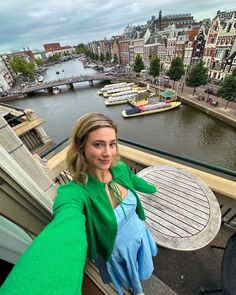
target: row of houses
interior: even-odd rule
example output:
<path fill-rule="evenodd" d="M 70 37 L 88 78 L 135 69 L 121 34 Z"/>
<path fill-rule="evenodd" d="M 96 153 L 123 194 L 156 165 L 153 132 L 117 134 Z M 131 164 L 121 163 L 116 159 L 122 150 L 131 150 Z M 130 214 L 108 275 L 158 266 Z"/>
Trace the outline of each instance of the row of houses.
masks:
<path fill-rule="evenodd" d="M 191 14 L 186 14 L 170 15 L 162 17 L 161 10 L 158 18 L 152 17 L 145 25 L 131 26 L 127 26 L 122 34 L 117 36 L 113 36 L 110 41 L 106 39 L 92 42 L 91 41 L 88 45 L 92 52 L 100 56 L 101 53 L 105 55 L 108 51 L 113 59 L 117 59 L 118 63 L 125 66 L 130 66 L 134 65 L 135 59 L 138 54 L 142 57 L 145 67 L 148 68 L 152 57 L 158 56 L 167 69 L 170 64 L 172 59 L 178 56 L 181 57 L 186 66 L 192 66 L 201 60 L 203 60 L 209 69 L 209 77 L 220 81 L 236 67 L 236 9 L 229 11 L 218 11 L 212 21 L 208 19 L 199 22 L 195 22 Z"/>
<path fill-rule="evenodd" d="M 116 60 L 119 64 L 130 68 L 134 65 L 135 59 L 138 54 L 142 57 L 145 67 L 149 68 L 152 57 L 158 56 L 162 62 L 164 70 L 168 69 L 173 58 L 177 56 L 181 57 L 186 66 L 192 66 L 201 60 L 203 60 L 209 69 L 209 77 L 216 80 L 220 81 L 236 67 L 236 9 L 229 11 L 218 11 L 211 22 L 208 18 L 197 23 L 191 14 L 179 14 L 162 16 L 161 10 L 158 17 L 153 16 L 143 25 L 134 26 L 130 25 L 126 27 L 121 35 L 114 36 L 109 40 L 105 39 L 91 42 L 87 45 L 93 53 L 99 56 L 110 54 L 113 60 Z M 6 91 L 14 85 L 14 75 L 9 66 L 11 59 L 15 56 L 24 57 L 26 60 L 31 61 L 39 58 L 46 59 L 56 55 L 61 57 L 70 55 L 75 52 L 75 48 L 71 46 L 61 46 L 60 43 L 43 44 L 44 50 L 31 50 L 28 48 L 21 51 L 0 55 L 0 93 Z"/>
<path fill-rule="evenodd" d="M 18 51 L 4 54 L 0 55 L 0 94 L 6 92 L 14 86 L 16 73 L 13 72 L 10 66 L 11 60 L 15 57 L 21 57 L 28 61 L 34 61 L 38 59 L 48 60 L 51 56 L 57 55 L 61 57 L 65 57 L 69 55 L 73 55 L 75 52 L 75 48 L 71 46 L 61 46 L 60 43 L 51 43 L 49 44 L 43 44 L 44 50 L 32 50 L 24 48 L 22 51 Z M 36 68 L 37 66 L 36 62 L 35 64 Z"/>

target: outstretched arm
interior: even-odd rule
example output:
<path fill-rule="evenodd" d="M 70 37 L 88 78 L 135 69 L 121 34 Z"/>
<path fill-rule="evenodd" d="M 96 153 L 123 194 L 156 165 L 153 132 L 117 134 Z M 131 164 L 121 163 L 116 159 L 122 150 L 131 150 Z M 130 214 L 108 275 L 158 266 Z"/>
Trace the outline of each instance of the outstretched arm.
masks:
<path fill-rule="evenodd" d="M 87 243 L 85 227 L 85 217 L 82 212 L 81 208 L 78 208 L 78 204 L 71 203 L 62 205 L 51 223 L 47 225 L 22 256 L 9 275 L 0 290 L 0 295 L 37 295 L 41 294 L 48 295 L 65 295 L 63 294 L 77 295 L 81 294 L 82 282 L 87 249 Z"/>

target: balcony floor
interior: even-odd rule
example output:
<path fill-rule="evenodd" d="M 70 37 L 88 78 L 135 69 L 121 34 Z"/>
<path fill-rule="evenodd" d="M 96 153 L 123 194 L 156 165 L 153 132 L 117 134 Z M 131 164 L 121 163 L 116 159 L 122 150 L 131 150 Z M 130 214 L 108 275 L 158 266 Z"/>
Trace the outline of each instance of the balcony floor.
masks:
<path fill-rule="evenodd" d="M 186 252 L 172 250 L 164 248 L 159 248 L 159 253 L 154 259 L 155 268 L 154 275 L 179 295 L 198 295 L 201 288 L 220 288 L 220 273 L 221 261 L 224 250 L 211 248 L 209 245 L 199 250 Z M 211 244 L 219 246 L 225 246 L 229 238 L 234 232 L 229 226 L 222 225 L 218 234 Z M 151 291 L 147 281 L 147 286 L 146 295 L 157 294 L 157 291 Z M 224 293 L 216 293 L 220 295 Z"/>

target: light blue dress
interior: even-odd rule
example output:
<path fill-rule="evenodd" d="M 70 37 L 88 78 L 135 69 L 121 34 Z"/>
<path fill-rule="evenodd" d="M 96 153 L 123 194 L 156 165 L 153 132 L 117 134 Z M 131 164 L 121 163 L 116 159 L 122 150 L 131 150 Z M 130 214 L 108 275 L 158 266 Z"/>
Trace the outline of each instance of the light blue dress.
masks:
<path fill-rule="evenodd" d="M 157 247 L 152 237 L 150 232 L 143 221 L 139 218 L 135 210 L 137 203 L 136 196 L 129 190 L 126 197 L 114 210 L 118 226 L 118 230 L 111 258 L 106 262 L 99 254 L 96 260 L 96 264 L 99 269 L 102 279 L 104 283 L 113 283 L 114 286 L 119 295 L 123 295 L 122 287 L 128 290 L 131 289 L 135 294 L 143 292 L 141 281 L 148 279 L 151 275 L 154 269 L 152 257 L 157 254 Z"/>

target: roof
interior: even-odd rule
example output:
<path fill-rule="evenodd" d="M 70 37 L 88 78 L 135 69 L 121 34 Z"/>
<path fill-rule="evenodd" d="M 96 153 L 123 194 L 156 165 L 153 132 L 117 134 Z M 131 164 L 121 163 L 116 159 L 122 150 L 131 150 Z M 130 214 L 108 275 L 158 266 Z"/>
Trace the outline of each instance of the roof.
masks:
<path fill-rule="evenodd" d="M 160 93 L 160 95 L 166 98 L 168 98 L 176 95 L 176 92 L 175 91 L 167 90 L 165 91 Z"/>

